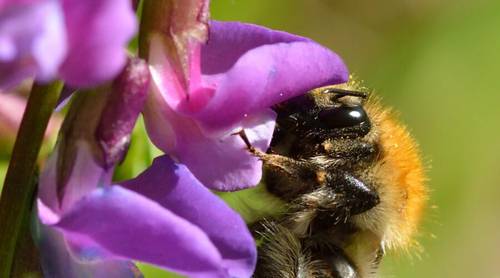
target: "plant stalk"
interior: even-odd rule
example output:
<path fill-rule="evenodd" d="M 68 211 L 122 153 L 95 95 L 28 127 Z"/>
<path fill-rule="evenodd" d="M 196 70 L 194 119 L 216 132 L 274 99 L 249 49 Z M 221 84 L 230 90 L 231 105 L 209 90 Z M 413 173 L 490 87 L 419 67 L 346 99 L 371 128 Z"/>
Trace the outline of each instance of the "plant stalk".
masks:
<path fill-rule="evenodd" d="M 11 277 L 11 273 L 14 262 L 15 251 L 23 226 L 23 222 L 31 211 L 33 198 L 36 191 L 36 184 L 33 180 L 35 174 L 37 159 L 47 126 L 51 115 L 57 103 L 62 87 L 62 82 L 55 82 L 45 85 L 34 84 L 31 91 L 29 98 L 17 136 L 0 199 L 0 278 L 7 278 Z"/>

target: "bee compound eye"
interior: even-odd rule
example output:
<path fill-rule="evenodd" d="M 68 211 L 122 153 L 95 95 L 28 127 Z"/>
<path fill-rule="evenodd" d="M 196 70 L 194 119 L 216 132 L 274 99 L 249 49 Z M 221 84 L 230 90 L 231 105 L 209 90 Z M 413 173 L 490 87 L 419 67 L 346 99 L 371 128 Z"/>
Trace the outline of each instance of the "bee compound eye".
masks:
<path fill-rule="evenodd" d="M 342 106 L 330 108 L 322 111 L 319 113 L 318 117 L 321 122 L 330 128 L 341 128 L 358 126 L 365 122 L 369 122 L 368 116 L 363 107 L 359 105 L 353 106 L 342 105 Z"/>

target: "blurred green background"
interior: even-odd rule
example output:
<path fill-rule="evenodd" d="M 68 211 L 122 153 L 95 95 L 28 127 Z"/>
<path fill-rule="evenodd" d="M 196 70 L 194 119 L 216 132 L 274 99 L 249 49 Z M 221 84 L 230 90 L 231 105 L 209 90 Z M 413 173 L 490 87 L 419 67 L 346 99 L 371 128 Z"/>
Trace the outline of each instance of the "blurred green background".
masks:
<path fill-rule="evenodd" d="M 500 277 L 500 109 L 496 107 L 500 100 L 500 0 L 459 1 L 447 0 L 402 0 L 398 1 L 346 0 L 212 0 L 211 11 L 213 19 L 251 22 L 309 37 L 329 47 L 341 55 L 352 72 L 383 97 L 385 103 L 399 110 L 402 118 L 419 142 L 428 170 L 431 197 L 420 239 L 424 252 L 412 254 L 390 254 L 383 262 L 382 277 Z M 137 172 L 144 168 L 154 153 L 142 162 L 125 163 L 120 172 Z M 143 265 L 145 277 L 167 277 L 165 272 Z M 8 156 L 4 148 L 0 148 L 0 177 L 4 170 Z M 141 152 L 141 140 L 136 140 L 131 151 Z"/>

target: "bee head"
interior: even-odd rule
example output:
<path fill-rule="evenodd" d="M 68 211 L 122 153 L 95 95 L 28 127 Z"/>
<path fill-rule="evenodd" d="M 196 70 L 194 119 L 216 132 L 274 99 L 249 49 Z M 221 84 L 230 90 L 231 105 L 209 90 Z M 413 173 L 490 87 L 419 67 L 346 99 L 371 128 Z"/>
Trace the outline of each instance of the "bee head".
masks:
<path fill-rule="evenodd" d="M 319 142 L 329 139 L 344 138 L 357 138 L 365 135 L 371 130 L 371 123 L 369 117 L 364 109 L 363 104 L 367 98 L 367 94 L 363 92 L 346 90 L 330 87 L 314 89 L 309 93 L 295 98 L 287 102 L 276 107 L 278 117 L 277 121 L 278 129 L 276 130 L 273 142 L 275 146 L 282 140 L 284 136 L 300 136 L 301 140 L 305 140 L 309 146 L 315 145 Z"/>

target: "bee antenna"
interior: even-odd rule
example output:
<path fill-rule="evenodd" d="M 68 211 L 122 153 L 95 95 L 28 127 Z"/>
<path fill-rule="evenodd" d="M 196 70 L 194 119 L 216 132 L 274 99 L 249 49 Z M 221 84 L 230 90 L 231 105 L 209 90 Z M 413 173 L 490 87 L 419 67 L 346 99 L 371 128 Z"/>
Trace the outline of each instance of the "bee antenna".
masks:
<path fill-rule="evenodd" d="M 242 139 L 246 145 L 249 150 L 252 150 L 254 148 L 250 142 L 244 130 L 245 129 L 243 129 L 238 132 L 231 134 L 234 135 L 239 135 Z"/>
<path fill-rule="evenodd" d="M 359 97 L 365 99 L 366 99 L 368 95 L 367 94 L 366 92 L 350 90 L 343 89 L 337 88 L 327 88 L 322 92 L 325 93 L 331 93 L 339 95 L 335 97 L 339 98 L 345 96 L 352 96 Z"/>

